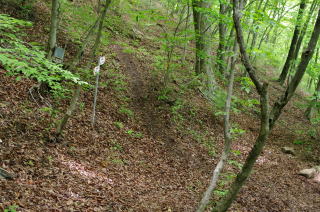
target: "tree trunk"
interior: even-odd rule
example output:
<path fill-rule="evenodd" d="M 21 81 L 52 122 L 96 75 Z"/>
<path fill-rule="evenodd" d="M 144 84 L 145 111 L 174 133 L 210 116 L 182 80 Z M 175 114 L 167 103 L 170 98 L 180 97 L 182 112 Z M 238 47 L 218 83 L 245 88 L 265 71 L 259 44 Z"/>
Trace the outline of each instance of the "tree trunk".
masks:
<path fill-rule="evenodd" d="M 197 74 L 205 73 L 206 79 L 207 89 L 205 94 L 207 98 L 212 99 L 214 94 L 215 79 L 212 68 L 212 25 L 209 14 L 204 13 L 197 10 L 202 8 L 209 9 L 212 7 L 212 1 L 208 0 L 193 0 L 193 4 L 194 22 L 195 26 L 196 44 L 196 66 L 195 70 Z"/>
<path fill-rule="evenodd" d="M 213 172 L 209 186 L 204 194 L 200 203 L 198 207 L 197 212 L 203 212 L 208 204 L 213 192 L 216 187 L 220 174 L 229 155 L 232 141 L 230 133 L 230 113 L 231 103 L 232 99 L 231 99 L 233 91 L 234 77 L 235 67 L 238 48 L 237 42 L 235 39 L 234 44 L 234 54 L 232 57 L 231 67 L 229 75 L 229 82 L 227 94 L 227 97 L 225 105 L 224 127 L 224 138 L 225 140 L 224 149 L 221 156 L 219 161 Z"/>
<path fill-rule="evenodd" d="M 291 63 L 292 62 L 294 58 L 295 48 L 299 37 L 300 31 L 301 21 L 303 17 L 304 10 L 306 5 L 305 0 L 301 0 L 300 6 L 297 18 L 293 36 L 291 41 L 290 48 L 288 53 L 287 58 L 281 73 L 278 80 L 282 85 L 284 83 L 287 77 Z"/>
<path fill-rule="evenodd" d="M 57 35 L 58 26 L 59 14 L 60 3 L 59 0 L 52 0 L 51 13 L 51 18 L 50 31 L 48 43 L 48 51 L 47 58 L 50 60 L 52 57 L 53 51 L 56 45 Z"/>
<path fill-rule="evenodd" d="M 201 50 L 203 49 L 203 42 L 201 34 L 201 28 L 202 30 L 201 23 L 201 12 L 197 10 L 199 9 L 197 8 L 201 8 L 201 1 L 196 0 L 192 0 L 192 6 L 194 23 L 195 37 L 195 43 L 196 49 L 195 54 L 196 52 L 195 59 L 195 70 L 196 74 L 201 74 L 201 67 L 203 66 L 204 62 L 204 57 L 203 59 L 202 54 Z"/>
<path fill-rule="evenodd" d="M 226 11 L 227 7 L 223 0 L 220 0 L 220 6 L 219 13 L 220 11 L 219 26 L 219 44 L 217 53 L 217 57 L 218 69 L 222 75 L 226 70 L 225 52 L 226 50 L 226 38 L 225 40 L 226 34 L 226 28 L 225 20 Z"/>
<path fill-rule="evenodd" d="M 315 91 L 313 95 L 314 99 L 312 99 L 308 106 L 308 107 L 304 113 L 306 118 L 310 121 L 312 117 L 312 114 L 313 108 L 317 102 L 318 100 L 318 96 L 320 92 L 320 75 L 319 73 L 317 85 L 315 89 Z M 317 48 L 316 54 L 314 62 L 315 66 L 318 62 L 319 52 L 319 48 Z M 310 88 L 313 80 L 310 76 Z"/>
<path fill-rule="evenodd" d="M 312 111 L 314 107 L 319 100 L 318 98 L 320 91 L 320 76 L 319 76 L 317 84 L 315 91 L 315 93 L 313 95 L 314 97 L 309 104 L 309 105 L 305 112 L 305 117 L 310 121 L 312 117 Z"/>
<path fill-rule="evenodd" d="M 301 61 L 298 67 L 295 75 L 284 94 L 274 105 L 269 116 L 268 110 L 268 106 L 267 83 L 262 84 L 255 75 L 255 73 L 248 59 L 244 44 L 242 31 L 239 16 L 239 6 L 238 4 L 239 0 L 233 0 L 234 4 L 234 21 L 237 34 L 237 38 L 242 56 L 242 60 L 251 79 L 255 85 L 260 96 L 261 118 L 260 116 L 261 122 L 259 135 L 253 148 L 249 154 L 241 171 L 237 176 L 224 200 L 212 210 L 216 212 L 224 212 L 229 208 L 236 197 L 239 191 L 249 176 L 255 162 L 261 152 L 269 134 L 281 113 L 283 108 L 291 98 L 300 82 L 312 56 L 320 34 L 320 12 L 319 10 L 316 23 L 307 49 L 303 53 L 301 57 Z"/>

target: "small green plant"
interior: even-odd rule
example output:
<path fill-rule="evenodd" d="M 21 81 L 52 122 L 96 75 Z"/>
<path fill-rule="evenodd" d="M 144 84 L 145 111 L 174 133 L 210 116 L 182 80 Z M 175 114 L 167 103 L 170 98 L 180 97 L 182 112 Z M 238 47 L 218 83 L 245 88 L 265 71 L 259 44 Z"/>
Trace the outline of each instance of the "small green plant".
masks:
<path fill-rule="evenodd" d="M 240 81 L 241 86 L 241 90 L 245 91 L 246 93 L 250 93 L 252 88 L 254 85 L 254 84 L 250 78 L 248 77 L 241 77 L 236 80 L 239 81 Z"/>
<path fill-rule="evenodd" d="M 230 132 L 233 138 L 236 138 L 245 133 L 246 131 L 242 129 L 238 128 L 236 126 L 232 128 L 231 127 Z"/>
<path fill-rule="evenodd" d="M 133 135 L 134 134 L 134 130 L 131 130 L 131 129 L 126 132 L 128 135 Z"/>
<path fill-rule="evenodd" d="M 112 143 L 113 146 L 111 148 L 112 150 L 117 151 L 122 151 L 123 149 L 122 145 L 114 141 Z"/>
<path fill-rule="evenodd" d="M 237 156 L 241 155 L 243 153 L 239 150 L 231 150 L 232 153 Z"/>
<path fill-rule="evenodd" d="M 116 121 L 115 123 L 114 121 L 114 125 L 119 129 L 120 129 L 124 128 L 124 124 L 121 122 Z"/>
<path fill-rule="evenodd" d="M 34 166 L 34 162 L 32 160 L 28 160 L 24 162 L 24 164 L 30 166 Z"/>
<path fill-rule="evenodd" d="M 129 129 L 126 133 L 131 136 L 135 138 L 142 138 L 143 136 L 144 135 L 140 132 L 135 132 L 135 131 L 130 129 L 130 131 Z"/>
<path fill-rule="evenodd" d="M 294 139 L 293 144 L 297 145 L 301 145 L 305 143 L 304 141 L 300 140 L 295 140 Z"/>
<path fill-rule="evenodd" d="M 116 158 L 112 159 L 111 162 L 115 164 L 122 165 L 125 163 L 122 159 Z"/>
<path fill-rule="evenodd" d="M 317 130 L 315 129 L 309 129 L 307 132 L 307 134 L 311 137 L 315 138 L 317 135 Z"/>
<path fill-rule="evenodd" d="M 242 169 L 243 166 L 244 165 L 235 160 L 228 160 L 228 164 L 232 165 L 240 169 Z"/>
<path fill-rule="evenodd" d="M 45 112 L 49 114 L 51 118 L 56 118 L 58 114 L 59 111 L 58 110 L 51 107 L 43 107 L 39 109 L 41 110 L 39 111 Z"/>
<path fill-rule="evenodd" d="M 128 54 L 132 54 L 136 52 L 136 50 L 135 49 L 131 47 L 126 47 L 128 48 L 125 48 L 121 51 Z"/>
<path fill-rule="evenodd" d="M 4 209 L 4 212 L 16 212 L 18 208 L 18 206 L 17 205 L 13 205 L 11 206 L 7 207 L 9 208 Z"/>
<path fill-rule="evenodd" d="M 214 190 L 214 194 L 218 195 L 216 196 L 221 196 L 222 197 L 226 195 L 228 191 L 229 190 L 225 190 L 221 189 L 222 190 Z"/>
<path fill-rule="evenodd" d="M 134 112 L 131 110 L 123 106 L 121 106 L 119 110 L 119 114 L 120 113 L 127 115 L 130 119 L 131 118 L 134 116 Z"/>
<path fill-rule="evenodd" d="M 158 100 L 165 101 L 169 100 L 169 97 L 172 91 L 169 87 L 168 87 L 161 89 L 159 94 L 157 98 Z"/>
<path fill-rule="evenodd" d="M 52 156 L 47 156 L 47 159 L 50 164 L 54 161 L 53 160 Z"/>

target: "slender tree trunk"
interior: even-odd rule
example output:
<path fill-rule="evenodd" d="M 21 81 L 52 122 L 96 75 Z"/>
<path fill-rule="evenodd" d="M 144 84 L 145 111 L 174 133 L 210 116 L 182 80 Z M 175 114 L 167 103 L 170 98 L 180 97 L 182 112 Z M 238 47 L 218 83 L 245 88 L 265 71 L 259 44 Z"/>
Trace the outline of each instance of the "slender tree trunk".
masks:
<path fill-rule="evenodd" d="M 319 76 L 317 84 L 315 91 L 314 95 L 313 93 L 314 99 L 309 103 L 308 107 L 305 112 L 305 117 L 310 121 L 312 117 L 312 111 L 314 107 L 319 100 L 318 97 L 320 93 L 320 76 Z"/>
<path fill-rule="evenodd" d="M 225 18 L 227 6 L 226 5 L 224 2 L 224 0 L 220 0 L 220 6 L 219 13 L 220 11 L 219 24 L 219 44 L 217 54 L 218 62 L 217 60 L 218 65 L 218 69 L 222 75 L 226 70 L 225 52 L 226 50 L 226 30 L 227 30 L 225 22 Z"/>
<path fill-rule="evenodd" d="M 254 19 L 252 25 L 253 29 L 252 30 L 252 37 L 250 49 L 250 56 L 249 58 L 251 59 L 253 55 L 252 54 L 254 47 L 255 49 L 256 41 L 258 36 L 259 30 L 258 30 L 260 26 L 259 26 L 260 24 L 256 25 L 257 21 L 258 20 Z M 262 0 L 261 1 L 257 1 L 257 5 L 256 10 L 255 12 L 260 11 L 261 8 L 264 1 Z M 267 0 L 266 4 L 267 6 L 267 4 L 269 0 Z"/>
<path fill-rule="evenodd" d="M 201 12 L 197 9 L 201 8 L 201 1 L 196 0 L 192 0 L 192 6 L 194 23 L 195 37 L 195 48 L 196 46 L 195 53 L 196 53 L 195 58 L 195 70 L 196 74 L 201 74 L 201 67 L 203 66 L 204 62 L 204 58 L 203 58 L 201 50 L 203 49 L 203 42 L 201 34 L 201 28 L 202 30 L 201 23 L 202 23 L 201 18 Z"/>
<path fill-rule="evenodd" d="M 228 157 L 230 152 L 231 146 L 232 141 L 230 133 L 230 117 L 231 99 L 233 91 L 234 76 L 236 60 L 238 48 L 237 42 L 235 39 L 234 44 L 234 54 L 232 57 L 231 67 L 229 75 L 229 82 L 227 94 L 227 97 L 225 105 L 224 127 L 224 138 L 225 140 L 224 149 L 220 158 L 220 159 L 213 172 L 209 186 L 204 194 L 200 203 L 198 207 L 197 212 L 203 212 L 208 204 L 214 190 L 216 188 L 218 179 Z"/>
<path fill-rule="evenodd" d="M 189 27 L 189 23 L 190 11 L 190 1 L 188 0 L 187 5 L 187 15 L 184 32 L 184 38 L 185 38 L 184 42 L 183 55 L 182 60 L 185 61 L 186 59 L 186 52 L 188 44 L 187 39 L 187 31 Z"/>
<path fill-rule="evenodd" d="M 313 97 L 314 97 L 309 104 L 304 114 L 305 114 L 305 116 L 310 122 L 312 115 L 312 111 L 314 107 L 318 100 L 318 96 L 320 92 L 320 75 L 319 73 L 318 80 Z M 319 48 L 317 48 L 316 53 L 316 55 L 314 61 L 315 66 L 318 62 L 319 54 Z M 312 83 L 313 79 L 310 77 L 309 88 L 310 90 Z"/>
<path fill-rule="evenodd" d="M 290 48 L 288 53 L 287 58 L 281 73 L 278 80 L 279 81 L 281 85 L 282 84 L 284 83 L 287 77 L 291 63 L 294 58 L 295 49 L 300 33 L 301 19 L 302 21 L 304 11 L 306 4 L 305 0 L 301 0 L 300 6 L 295 27 L 293 36 L 291 41 Z"/>

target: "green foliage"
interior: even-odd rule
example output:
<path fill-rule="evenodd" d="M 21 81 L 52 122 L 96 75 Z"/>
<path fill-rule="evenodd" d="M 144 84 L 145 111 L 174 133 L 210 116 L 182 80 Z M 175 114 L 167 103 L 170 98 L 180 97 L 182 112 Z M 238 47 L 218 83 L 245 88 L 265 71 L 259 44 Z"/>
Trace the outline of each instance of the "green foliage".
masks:
<path fill-rule="evenodd" d="M 46 53 L 42 51 L 40 46 L 33 45 L 25 42 L 20 38 L 24 35 L 21 31 L 21 27 L 30 27 L 32 23 L 12 18 L 6 15 L 0 14 L 0 64 L 12 75 L 18 75 L 17 79 L 26 78 L 36 79 L 39 82 L 47 84 L 51 88 L 53 93 L 57 96 L 61 96 L 66 91 L 65 87 L 59 82 L 66 81 L 70 81 L 77 84 L 86 85 L 87 83 L 82 81 L 76 76 L 69 71 L 64 70 L 61 65 L 58 65 L 46 59 Z"/>
<path fill-rule="evenodd" d="M 228 190 L 224 190 L 223 189 L 219 190 L 214 190 L 214 194 L 218 196 L 222 196 L 222 197 L 226 195 L 228 192 Z"/>
<path fill-rule="evenodd" d="M 123 106 L 121 106 L 119 110 L 119 114 L 120 113 L 127 115 L 130 119 L 131 118 L 134 116 L 134 112 L 131 110 Z"/>
<path fill-rule="evenodd" d="M 239 150 L 231 150 L 232 153 L 237 156 L 241 155 L 243 153 Z"/>
<path fill-rule="evenodd" d="M 80 4 L 75 5 L 76 2 L 74 2 L 66 0 L 62 0 L 61 11 L 62 15 L 61 15 L 64 28 L 71 38 L 73 38 L 73 41 L 76 42 L 80 43 L 81 39 L 82 36 L 86 33 L 87 29 L 88 26 L 92 26 L 94 23 L 96 19 L 97 15 L 94 11 L 93 5 L 92 4 L 88 4 L 84 5 Z"/>
<path fill-rule="evenodd" d="M 43 107 L 39 109 L 41 110 L 40 111 L 48 113 L 50 116 L 50 117 L 54 118 L 57 117 L 59 111 L 58 110 L 51 107 Z"/>
<path fill-rule="evenodd" d="M 16 212 L 18 208 L 18 206 L 16 205 L 12 205 L 7 208 L 3 210 L 5 211 L 3 212 Z"/>
<path fill-rule="evenodd" d="M 110 148 L 113 150 L 116 151 L 123 151 L 123 149 L 122 145 L 114 141 L 112 141 L 112 145 L 114 145 Z"/>
<path fill-rule="evenodd" d="M 244 165 L 235 160 L 228 160 L 228 164 L 232 165 L 238 168 L 238 169 L 242 169 L 243 166 Z"/>
<path fill-rule="evenodd" d="M 252 81 L 249 77 L 241 77 L 236 80 L 239 81 L 240 81 L 241 86 L 241 90 L 245 91 L 246 93 L 250 93 L 252 88 L 253 88 L 254 84 Z"/>
<path fill-rule="evenodd" d="M 234 128 L 233 126 L 230 130 L 231 136 L 234 138 L 236 138 L 245 133 L 246 131 L 237 127 L 236 125 Z"/>
<path fill-rule="evenodd" d="M 300 140 L 295 140 L 294 139 L 293 144 L 297 145 L 301 145 L 305 143 L 304 141 Z"/>
<path fill-rule="evenodd" d="M 220 89 L 217 89 L 213 99 L 212 102 L 213 103 L 215 107 L 215 111 L 214 115 L 217 116 L 221 115 L 225 115 L 224 109 L 225 107 L 225 103 L 227 95 L 225 91 Z"/>
<path fill-rule="evenodd" d="M 135 132 L 135 131 L 130 129 L 130 131 L 129 129 L 126 133 L 131 136 L 135 138 L 142 138 L 143 136 L 144 135 L 140 132 Z"/>
<path fill-rule="evenodd" d="M 15 15 L 16 15 L 20 18 L 29 20 L 33 18 L 34 18 L 34 12 L 33 8 L 36 1 L 37 0 L 0 0 L 0 5 L 2 6 L 13 7 L 15 11 Z"/>
<path fill-rule="evenodd" d="M 256 99 L 242 99 L 234 97 L 233 100 L 234 103 L 244 108 L 245 109 L 247 108 L 251 108 L 255 106 L 255 105 L 259 105 L 260 103 L 260 101 Z"/>
<path fill-rule="evenodd" d="M 121 122 L 114 122 L 114 124 L 117 128 L 121 129 L 124 128 L 124 124 Z"/>

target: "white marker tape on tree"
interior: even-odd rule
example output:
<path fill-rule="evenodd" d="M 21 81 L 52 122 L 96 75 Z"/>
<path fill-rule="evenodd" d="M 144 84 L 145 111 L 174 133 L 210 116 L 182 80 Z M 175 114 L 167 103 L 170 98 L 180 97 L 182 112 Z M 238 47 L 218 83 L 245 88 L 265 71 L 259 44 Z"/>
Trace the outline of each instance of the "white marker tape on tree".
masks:
<path fill-rule="evenodd" d="M 104 56 L 102 57 L 100 57 L 99 60 L 99 65 L 103 65 L 105 63 L 106 59 Z"/>

